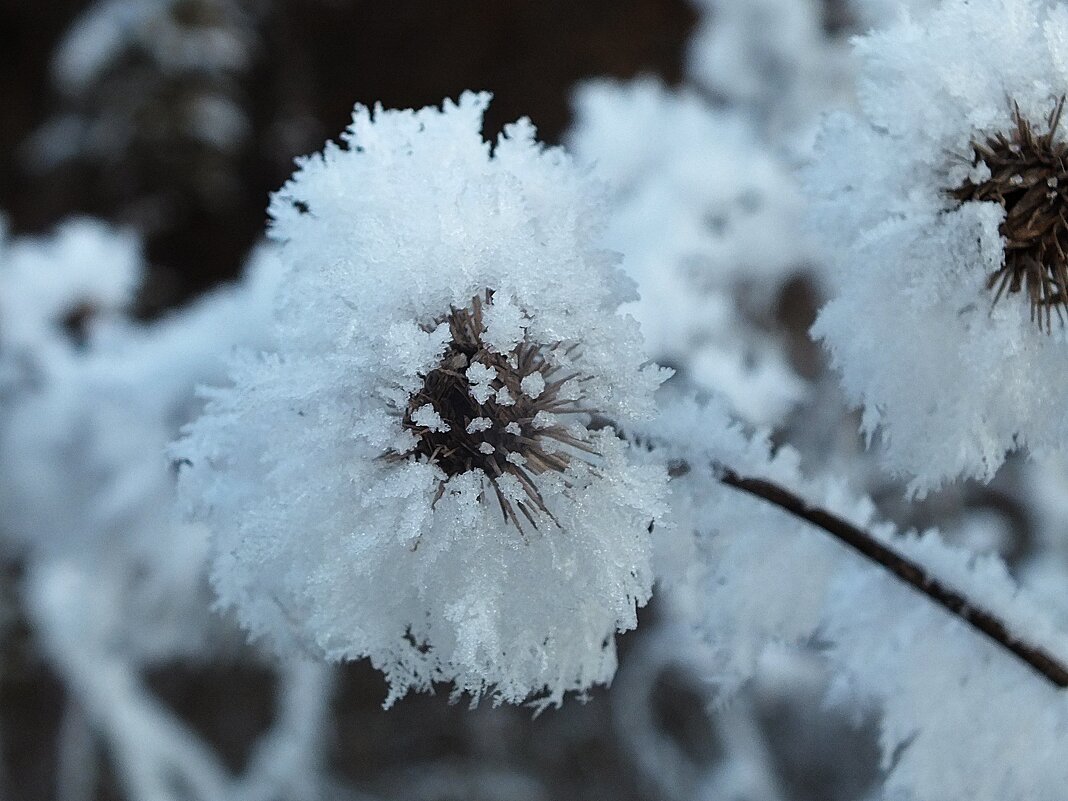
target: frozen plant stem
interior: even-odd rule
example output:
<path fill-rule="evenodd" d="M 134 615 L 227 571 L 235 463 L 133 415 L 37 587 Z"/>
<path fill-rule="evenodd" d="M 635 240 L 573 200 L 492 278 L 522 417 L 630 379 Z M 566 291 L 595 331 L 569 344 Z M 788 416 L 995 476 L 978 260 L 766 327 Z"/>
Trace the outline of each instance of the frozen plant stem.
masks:
<path fill-rule="evenodd" d="M 821 529 L 868 560 L 878 564 L 1027 664 L 1059 688 L 1068 687 L 1068 668 L 1041 648 L 1025 642 L 1016 637 L 1002 620 L 979 607 L 963 595 L 945 586 L 929 575 L 922 567 L 883 544 L 870 534 L 825 510 L 808 504 L 803 498 L 770 481 L 740 475 L 728 468 L 722 468 L 718 479 L 724 484 L 762 499 Z"/>

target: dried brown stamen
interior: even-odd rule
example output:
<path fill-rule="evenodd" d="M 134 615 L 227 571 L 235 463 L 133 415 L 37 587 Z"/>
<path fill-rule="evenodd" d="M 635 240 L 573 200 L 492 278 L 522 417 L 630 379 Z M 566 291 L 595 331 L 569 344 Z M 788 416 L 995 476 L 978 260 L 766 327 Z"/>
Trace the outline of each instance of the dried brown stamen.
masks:
<path fill-rule="evenodd" d="M 1005 210 L 1005 218 L 999 230 L 1005 242 L 1005 256 L 1002 266 L 987 278 L 988 289 L 995 290 L 995 304 L 1006 291 L 1013 294 L 1025 288 L 1031 305 L 1031 318 L 1041 326 L 1043 322 L 1048 332 L 1051 328 L 1051 313 L 1054 309 L 1063 323 L 1068 303 L 1068 149 L 1068 143 L 1054 140 L 1065 102 L 1063 95 L 1048 116 L 1046 132 L 1037 135 L 1031 123 L 1022 117 L 1018 105 L 1014 104 L 1012 119 L 1014 126 L 1008 134 L 1000 133 L 972 142 L 973 165 L 985 164 L 990 170 L 989 177 L 976 183 L 969 179 L 949 193 L 959 201 L 991 201 L 999 203 Z"/>
<path fill-rule="evenodd" d="M 548 471 L 564 472 L 578 452 L 595 454 L 591 445 L 560 423 L 534 419 L 541 413 L 556 415 L 595 412 L 583 405 L 583 394 L 577 389 L 586 378 L 577 372 L 565 372 L 555 365 L 554 351 L 573 356 L 578 344 L 555 343 L 544 345 L 523 341 L 507 354 L 497 353 L 483 342 L 485 306 L 492 304 L 493 292 L 487 289 L 484 296 L 475 296 L 467 308 L 455 309 L 425 328 L 430 331 L 447 322 L 451 336 L 439 365 L 425 374 L 423 387 L 412 395 L 400 413 L 402 426 L 418 437 L 418 444 L 409 452 L 388 454 L 388 459 L 424 458 L 439 466 L 448 478 L 478 468 L 488 477 L 506 520 L 521 528 L 519 513 L 536 529 L 538 513 L 553 517 L 532 478 Z M 512 502 L 501 490 L 496 481 L 506 474 L 517 479 L 527 498 Z M 466 370 L 479 363 L 494 374 L 477 394 Z M 533 393 L 524 390 L 523 381 L 536 374 L 541 378 L 541 392 Z M 428 425 L 420 410 L 429 405 L 445 425 Z M 439 487 L 436 500 L 445 492 L 445 480 Z"/>

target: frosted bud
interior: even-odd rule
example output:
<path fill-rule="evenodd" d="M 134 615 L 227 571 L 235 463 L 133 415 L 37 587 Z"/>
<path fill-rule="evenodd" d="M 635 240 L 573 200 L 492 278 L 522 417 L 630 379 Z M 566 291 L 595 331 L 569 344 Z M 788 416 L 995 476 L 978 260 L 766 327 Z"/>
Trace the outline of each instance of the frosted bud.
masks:
<path fill-rule="evenodd" d="M 662 514 L 667 478 L 663 465 L 638 462 L 614 427 L 651 416 L 663 371 L 648 364 L 634 321 L 616 313 L 620 282 L 615 259 L 596 245 L 603 218 L 599 188 L 559 150 L 542 148 L 527 120 L 507 127 L 492 149 L 479 133 L 488 95 L 465 94 L 459 102 L 413 112 L 358 109 L 343 141 L 306 160 L 269 208 L 287 267 L 276 324 L 279 353 L 235 359 L 231 387 L 222 390 L 176 450 L 191 464 L 181 476 L 190 505 L 215 531 L 214 582 L 221 600 L 253 635 L 334 660 L 369 658 L 389 678 L 389 703 L 410 691 L 451 680 L 457 693 L 547 704 L 610 679 L 615 669 L 614 633 L 636 625 L 636 611 L 651 595 L 650 524 Z"/>
<path fill-rule="evenodd" d="M 945 1 L 921 21 L 905 17 L 895 25 L 855 40 L 861 65 L 862 103 L 857 115 L 837 115 L 826 120 L 815 162 L 806 175 L 814 221 L 835 251 L 830 278 L 833 298 L 820 314 L 812 332 L 828 346 L 850 402 L 863 409 L 863 432 L 881 443 L 885 467 L 911 479 L 910 491 L 921 493 L 962 476 L 990 480 L 1012 449 L 1063 450 L 1068 444 L 1063 414 L 1068 398 L 1063 366 L 1068 355 L 1068 195 L 1062 187 L 1068 148 L 1062 117 L 1063 102 L 1049 88 L 1068 86 L 1068 66 L 1062 42 L 1068 41 L 1068 10 L 1063 5 L 1025 0 Z"/>

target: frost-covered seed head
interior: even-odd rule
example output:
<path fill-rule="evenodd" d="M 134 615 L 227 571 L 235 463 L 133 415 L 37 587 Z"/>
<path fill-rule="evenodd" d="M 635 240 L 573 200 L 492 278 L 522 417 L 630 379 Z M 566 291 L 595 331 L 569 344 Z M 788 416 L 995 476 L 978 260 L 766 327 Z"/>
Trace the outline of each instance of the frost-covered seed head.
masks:
<path fill-rule="evenodd" d="M 213 583 L 225 605 L 253 635 L 270 638 L 281 652 L 310 652 L 336 661 L 369 657 L 390 679 L 390 701 L 450 680 L 457 695 L 553 704 L 611 678 L 615 668 L 614 633 L 632 628 L 652 591 L 650 522 L 662 515 L 668 480 L 663 466 L 634 460 L 630 447 L 602 418 L 623 429 L 651 415 L 665 372 L 648 362 L 636 321 L 617 311 L 631 291 L 613 255 L 599 246 L 605 220 L 603 189 L 561 151 L 540 146 L 528 120 L 509 126 L 493 144 L 480 135 L 488 95 L 465 94 L 459 101 L 415 111 L 358 108 L 341 142 L 308 159 L 272 202 L 272 236 L 283 242 L 284 277 L 279 290 L 272 353 L 235 355 L 232 386 L 219 391 L 174 454 L 186 460 L 180 481 L 187 504 L 214 532 Z"/>
<path fill-rule="evenodd" d="M 970 177 L 949 193 L 959 201 L 993 201 L 1005 208 L 1005 217 L 999 229 L 1005 241 L 1005 254 L 1001 267 L 988 276 L 987 287 L 995 291 L 995 304 L 1005 292 L 1016 293 L 1025 288 L 1031 305 L 1031 317 L 1041 325 L 1044 319 L 1047 332 L 1051 324 L 1051 310 L 1055 309 L 1063 324 L 1063 311 L 1068 308 L 1068 223 L 1067 172 L 1068 144 L 1055 138 L 1065 100 L 1062 94 L 1048 117 L 1046 131 L 1037 135 L 1031 122 L 1024 118 L 1015 103 L 1012 114 L 1013 127 L 1008 134 L 1000 132 L 972 143 L 974 166 L 985 165 L 988 177 L 975 181 Z"/>
<path fill-rule="evenodd" d="M 1068 384 L 1061 380 L 1068 342 L 1068 325 L 1051 325 L 1068 304 L 1068 221 L 1062 189 L 1068 145 L 1062 129 L 1060 97 L 1068 85 L 1068 4 L 1045 0 L 945 0 L 923 16 L 902 15 L 895 24 L 853 40 L 860 71 L 857 110 L 826 117 L 816 154 L 803 176 L 814 228 L 827 244 L 827 286 L 831 296 L 811 331 L 828 346 L 849 402 L 864 409 L 861 428 L 869 438 L 878 434 L 885 467 L 911 479 L 910 490 L 921 494 L 962 476 L 989 481 L 1011 451 L 1023 448 L 1035 454 L 1068 448 L 1062 410 L 1068 402 Z M 1036 321 L 1049 335 L 1036 336 Z"/>
<path fill-rule="evenodd" d="M 474 295 L 468 308 L 452 308 L 448 315 L 423 328 L 429 333 L 446 323 L 451 336 L 439 364 L 425 375 L 422 388 L 410 396 L 402 415 L 402 427 L 419 438 L 415 446 L 404 453 L 392 451 L 386 455 L 392 459 L 423 458 L 438 466 L 446 475 L 439 483 L 438 498 L 443 495 L 449 478 L 477 469 L 489 478 L 504 517 L 522 531 L 516 509 L 536 528 L 538 514 L 553 517 L 531 477 L 549 471 L 564 472 L 574 456 L 548 443 L 552 439 L 580 452 L 596 454 L 596 450 L 560 423 L 535 428 L 534 419 L 540 413 L 555 415 L 593 412 L 582 405 L 583 395 L 578 388 L 584 378 L 577 372 L 564 373 L 549 356 L 556 350 L 572 356 L 579 345 L 560 342 L 544 345 L 523 340 L 506 356 L 484 343 L 485 324 L 482 310 L 493 302 L 493 289 L 486 289 L 484 296 Z M 521 484 L 527 500 L 509 501 L 496 482 L 505 474 L 513 475 Z M 478 364 L 489 370 L 475 370 L 475 374 L 494 375 L 485 382 L 473 383 L 468 369 Z M 429 405 L 444 424 L 429 424 L 419 412 Z M 526 392 L 532 385 L 542 388 L 536 398 Z M 514 401 L 502 403 L 501 391 Z"/>

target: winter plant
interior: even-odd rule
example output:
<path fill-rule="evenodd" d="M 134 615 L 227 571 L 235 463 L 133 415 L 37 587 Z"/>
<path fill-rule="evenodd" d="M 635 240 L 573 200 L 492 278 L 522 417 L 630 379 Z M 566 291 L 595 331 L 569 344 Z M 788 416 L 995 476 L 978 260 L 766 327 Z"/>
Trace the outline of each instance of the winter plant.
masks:
<path fill-rule="evenodd" d="M 93 797 L 93 743 L 102 742 L 129 799 L 344 798 L 322 757 L 336 664 L 366 659 L 387 679 L 386 708 L 413 693 L 445 689 L 452 700 L 544 710 L 585 701 L 618 675 L 613 723 L 658 798 L 796 798 L 772 775 L 753 707 L 769 686 L 812 695 L 843 718 L 874 720 L 879 758 L 867 781 L 835 799 L 1064 799 L 1068 785 L 1068 504 L 1068 438 L 1061 429 L 1068 385 L 1060 381 L 1068 344 L 1068 6 L 1054 0 L 946 0 L 929 3 L 708 0 L 689 51 L 690 87 L 671 89 L 652 78 L 580 85 L 566 149 L 542 144 L 527 118 L 483 136 L 489 93 L 469 93 L 417 111 L 358 106 L 339 141 L 306 158 L 269 203 L 268 241 L 255 248 L 242 279 L 151 323 L 134 319 L 130 306 L 145 266 L 137 234 L 80 218 L 43 237 L 3 236 L 0 258 L 0 545 L 23 569 L 15 601 L 67 692 L 59 756 L 63 799 Z M 146 686 L 146 671 L 165 660 L 212 661 L 229 655 L 275 675 L 276 716 L 237 771 Z M 116 61 L 85 28 L 122 29 L 174 81 L 202 70 L 151 35 L 191 36 L 175 2 L 163 14 L 129 1 L 101 3 L 64 42 L 56 68 L 80 92 Z M 668 667 L 690 675 L 727 745 L 723 768 L 697 764 L 655 733 L 654 683 Z M 216 79 L 242 67 L 251 45 L 200 30 Z M 826 351 L 830 372 L 785 318 L 797 294 L 819 307 L 810 333 Z M 1032 537 L 1010 554 L 1005 507 L 1016 510 Z M 220 3 L 211 26 L 253 25 L 238 3 Z M 617 634 L 653 628 L 619 664 Z"/>
<path fill-rule="evenodd" d="M 252 633 L 335 660 L 369 657 L 391 680 L 391 700 L 436 681 L 453 681 L 457 690 L 517 702 L 544 690 L 552 701 L 610 679 L 615 665 L 613 634 L 636 625 L 635 610 L 649 599 L 652 584 L 650 524 L 660 516 L 667 483 L 666 467 L 629 461 L 622 426 L 653 413 L 653 392 L 668 373 L 646 361 L 635 321 L 613 313 L 628 287 L 611 256 L 596 241 L 601 214 L 587 180 L 562 152 L 538 147 L 530 123 L 510 125 L 492 150 L 479 133 L 488 95 L 465 94 L 458 103 L 412 113 L 358 108 L 343 143 L 307 160 L 271 204 L 271 236 L 282 242 L 284 270 L 273 337 L 278 346 L 268 357 L 250 353 L 234 366 L 233 387 L 218 392 L 175 452 L 184 463 L 182 492 L 216 531 L 218 551 L 212 574 L 221 600 Z"/>

